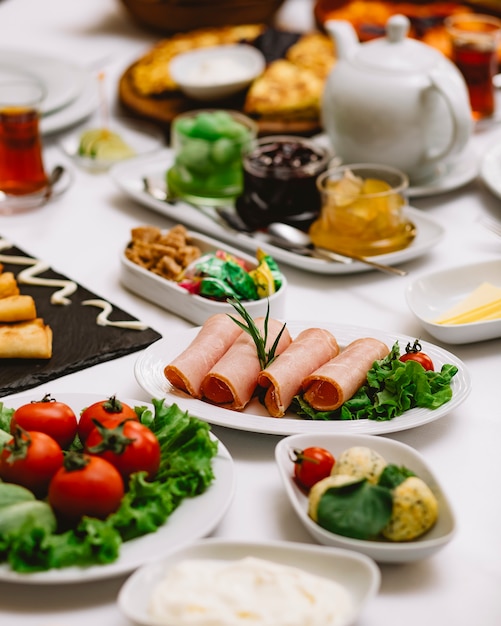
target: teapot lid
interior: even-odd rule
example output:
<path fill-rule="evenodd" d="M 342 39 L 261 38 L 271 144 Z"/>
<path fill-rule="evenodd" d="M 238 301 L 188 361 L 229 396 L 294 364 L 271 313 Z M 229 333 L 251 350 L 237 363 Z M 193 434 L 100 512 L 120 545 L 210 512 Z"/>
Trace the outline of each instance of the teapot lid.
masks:
<path fill-rule="evenodd" d="M 352 57 L 353 61 L 367 68 L 403 72 L 425 70 L 436 63 L 441 53 L 428 45 L 408 37 L 410 22 L 406 16 L 397 14 L 390 17 L 386 25 L 386 36 L 371 41 L 357 47 L 357 53 Z"/>

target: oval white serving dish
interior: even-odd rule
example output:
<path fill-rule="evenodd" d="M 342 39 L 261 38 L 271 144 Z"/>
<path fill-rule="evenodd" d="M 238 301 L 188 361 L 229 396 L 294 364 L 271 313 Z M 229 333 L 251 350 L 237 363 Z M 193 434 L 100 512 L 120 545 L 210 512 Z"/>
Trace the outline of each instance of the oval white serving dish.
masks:
<path fill-rule="evenodd" d="M 411 311 L 430 335 L 444 342 L 452 344 L 463 344 L 477 342 L 501 337 L 501 319 L 451 325 L 438 324 L 433 321 L 455 305 L 463 300 L 483 282 L 489 282 L 496 286 L 501 288 L 501 259 L 481 263 L 459 266 L 426 275 L 416 280 L 407 287 L 406 294 L 407 303 Z"/>
<path fill-rule="evenodd" d="M 174 81 L 187 96 L 200 101 L 212 101 L 226 98 L 243 90 L 264 71 L 266 63 L 264 55 L 256 48 L 247 44 L 229 44 L 198 49 L 178 54 L 169 62 L 169 71 Z"/>
<path fill-rule="evenodd" d="M 236 314 L 235 310 L 229 303 L 212 300 L 189 292 L 174 281 L 162 277 L 132 262 L 122 252 L 120 281 L 127 289 L 197 325 L 201 325 L 211 316 L 217 313 L 227 313 Z M 243 302 L 246 309 L 252 317 L 266 316 L 268 303 L 271 317 L 281 319 L 285 318 L 285 307 L 287 287 L 287 280 L 282 273 L 282 286 L 268 298 L 252 301 Z M 257 259 L 226 244 L 207 236 L 187 231 L 193 245 L 198 246 L 203 254 L 220 249 L 242 259 L 251 267 L 257 267 Z"/>
<path fill-rule="evenodd" d="M 146 626 L 158 626 L 158 622 L 148 614 L 148 605 L 153 586 L 160 581 L 168 569 L 180 561 L 187 559 L 197 559 L 234 561 L 250 556 L 301 569 L 309 573 L 343 584 L 350 594 L 353 602 L 353 610 L 346 618 L 339 621 L 339 626 L 347 626 L 353 623 L 370 599 L 376 595 L 380 584 L 380 571 L 372 560 L 362 555 L 347 551 L 305 544 L 279 541 L 263 543 L 242 542 L 217 539 L 206 539 L 181 548 L 174 548 L 167 558 L 139 569 L 129 577 L 119 592 L 118 601 L 119 608 L 130 619 L 136 623 Z"/>
<path fill-rule="evenodd" d="M 411 562 L 429 557 L 445 546 L 452 538 L 455 532 L 455 516 L 446 496 L 432 471 L 422 456 L 410 446 L 388 438 L 371 435 L 305 435 L 301 434 L 287 437 L 281 440 L 275 448 L 275 458 L 287 494 L 294 510 L 305 527 L 315 540 L 322 544 L 359 552 L 368 556 L 379 562 L 397 563 Z M 304 449 L 311 446 L 320 446 L 330 451 L 336 459 L 344 450 L 354 446 L 367 446 L 380 453 L 388 463 L 405 466 L 426 482 L 438 500 L 439 512 L 437 523 L 425 534 L 413 541 L 401 542 L 359 540 L 333 533 L 321 527 L 308 516 L 308 498 L 293 479 L 293 463 L 290 457 L 291 448 Z"/>

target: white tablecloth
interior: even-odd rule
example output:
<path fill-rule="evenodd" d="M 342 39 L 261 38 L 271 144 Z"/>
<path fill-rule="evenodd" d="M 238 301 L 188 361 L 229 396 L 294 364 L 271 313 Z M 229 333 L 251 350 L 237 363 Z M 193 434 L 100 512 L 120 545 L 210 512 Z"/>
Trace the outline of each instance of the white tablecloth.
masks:
<path fill-rule="evenodd" d="M 383 565 L 381 591 L 365 610 L 357 623 L 361 626 L 442 624 L 496 626 L 501 624 L 501 487 L 500 476 L 501 410 L 500 406 L 501 339 L 461 346 L 444 346 L 464 361 L 472 377 L 472 393 L 460 407 L 435 423 L 390 435 L 422 452 L 442 483 L 457 513 L 458 531 L 451 544 L 430 559 L 406 565 Z M 105 296 L 167 337 L 191 325 L 125 290 L 119 283 L 119 256 L 134 226 L 144 224 L 169 225 L 161 215 L 140 206 L 123 195 L 106 175 L 92 175 L 76 168 L 64 157 L 53 138 L 45 140 L 46 158 L 67 164 L 75 180 L 66 194 L 46 207 L 23 215 L 0 218 L 0 234 L 97 293 Z M 361 325 L 429 339 L 407 307 L 404 292 L 410 281 L 437 269 L 500 258 L 501 241 L 475 221 L 482 214 L 501 218 L 500 202 L 477 179 L 461 189 L 442 195 L 413 201 L 413 205 L 446 227 L 445 240 L 424 256 L 405 265 L 410 274 L 403 278 L 372 272 L 336 277 L 316 275 L 283 266 L 290 283 L 286 319 Z M 134 26 L 116 0 L 4 0 L 0 4 L 0 48 L 20 48 L 66 59 L 106 73 L 106 88 L 115 113 L 117 77 L 159 38 Z M 274 462 L 274 450 L 278 437 L 215 427 L 214 432 L 230 450 L 236 464 L 237 492 L 229 509 L 212 536 L 231 539 L 274 540 L 313 543 L 286 500 Z M 123 626 L 129 623 L 116 607 L 116 596 L 124 578 L 58 587 L 29 587 L 13 584 L 0 583 L 0 624 L 7 626 L 86 626 L 90 625 Z M 52 392 L 94 392 L 150 400 L 134 379 L 135 354 L 58 379 L 49 385 Z M 280 14 L 280 23 L 306 29 L 312 26 L 310 1 L 289 0 Z M 479 158 L 500 139 L 500 126 L 475 133 L 470 148 Z"/>

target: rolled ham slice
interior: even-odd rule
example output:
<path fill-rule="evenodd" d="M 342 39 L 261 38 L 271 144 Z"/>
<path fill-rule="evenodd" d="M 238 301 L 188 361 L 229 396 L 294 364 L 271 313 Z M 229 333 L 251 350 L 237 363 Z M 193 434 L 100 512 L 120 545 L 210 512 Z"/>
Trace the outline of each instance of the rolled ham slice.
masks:
<path fill-rule="evenodd" d="M 322 365 L 339 354 L 339 346 L 334 336 L 328 330 L 317 328 L 310 328 L 302 331 L 278 358 L 272 362 L 270 366 L 260 372 L 258 379 L 258 384 L 267 389 L 264 400 L 266 408 L 272 417 L 282 417 L 291 403 L 295 395 L 300 391 L 302 382 L 307 376 L 316 370 Z"/>
<path fill-rule="evenodd" d="M 243 332 L 227 314 L 221 313 L 212 316 L 205 322 L 199 332 L 189 346 L 169 364 L 164 369 L 165 376 L 173 386 L 197 398 L 201 397 L 201 384 L 204 378 L 211 369 Z"/>
<path fill-rule="evenodd" d="M 202 383 L 201 390 L 203 397 L 209 401 L 229 409 L 240 410 L 244 409 L 252 397 L 257 386 L 257 379 L 261 369 L 256 347 L 252 338 L 247 332 L 243 331 L 231 347 L 205 377 Z M 283 326 L 283 322 L 269 318 L 266 351 L 270 349 Z M 277 356 L 285 350 L 292 340 L 287 328 L 285 328 L 275 352 Z M 253 321 L 263 335 L 264 323 L 264 318 L 258 318 Z"/>
<path fill-rule="evenodd" d="M 352 397 L 365 381 L 369 370 L 375 361 L 383 358 L 389 354 L 389 348 L 382 342 L 373 338 L 361 338 L 350 343 L 340 354 L 323 365 L 303 380 L 302 387 L 304 394 L 304 399 L 315 409 L 321 411 L 332 411 L 338 408 L 346 401 Z"/>

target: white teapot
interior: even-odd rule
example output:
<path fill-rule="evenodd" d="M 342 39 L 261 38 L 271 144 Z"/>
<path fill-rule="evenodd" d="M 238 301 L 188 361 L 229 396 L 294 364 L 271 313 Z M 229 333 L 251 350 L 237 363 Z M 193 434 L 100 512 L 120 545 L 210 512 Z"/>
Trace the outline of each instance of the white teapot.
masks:
<path fill-rule="evenodd" d="M 346 164 L 358 162 L 381 163 L 394 166 L 407 173 L 412 183 L 422 183 L 436 173 L 437 167 L 447 159 L 461 152 L 467 143 L 472 131 L 473 123 L 467 88 L 463 76 L 454 64 L 437 50 L 421 42 L 408 38 L 409 21 L 404 15 L 394 15 L 386 23 L 386 36 L 363 44 L 359 43 L 355 30 L 349 22 L 338 20 L 326 21 L 325 28 L 334 39 L 338 59 L 327 80 L 322 102 L 322 123 L 336 154 Z"/>

